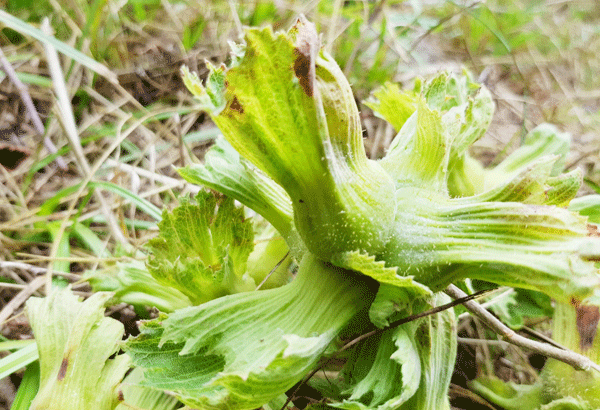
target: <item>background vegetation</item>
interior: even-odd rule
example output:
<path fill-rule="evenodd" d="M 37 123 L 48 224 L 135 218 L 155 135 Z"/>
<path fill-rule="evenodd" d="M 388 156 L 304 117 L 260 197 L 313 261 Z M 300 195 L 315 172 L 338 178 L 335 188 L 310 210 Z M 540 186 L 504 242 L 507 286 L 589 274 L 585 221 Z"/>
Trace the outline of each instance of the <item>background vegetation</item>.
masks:
<path fill-rule="evenodd" d="M 526 133 L 540 123 L 550 122 L 573 135 L 573 150 L 566 168 L 582 167 L 588 192 L 600 191 L 600 70 L 600 3 L 592 0 L 391 1 L 274 1 L 60 0 L 0 0 L 0 141 L 0 319 L 3 341 L 29 339 L 32 333 L 21 308 L 30 295 L 44 295 L 52 284 L 72 283 L 79 295 L 88 296 L 92 290 L 84 277 L 90 272 L 144 256 L 137 251 L 155 234 L 161 208 L 174 206 L 177 198 L 198 190 L 178 177 L 173 167 L 200 161 L 219 130 L 199 111 L 180 79 L 179 68 L 183 63 L 205 76 L 204 60 L 219 63 L 228 60 L 228 41 L 239 41 L 243 26 L 272 24 L 275 29 L 287 29 L 301 12 L 316 23 L 324 46 L 332 53 L 352 83 L 357 101 L 364 100 L 376 86 L 391 80 L 409 88 L 414 78 L 465 67 L 492 91 L 498 111 L 487 135 L 474 146 L 473 155 L 493 165 L 519 146 Z M 492 374 L 521 383 L 532 382 L 544 360 L 497 341 L 470 316 L 460 322 L 459 356 L 451 393 L 457 409 L 495 408 L 467 389 L 467 382 L 479 374 Z M 550 303 L 534 294 L 522 301 L 508 291 L 491 305 L 495 313 L 515 327 L 548 335 Z M 361 105 L 365 143 L 372 158 L 380 156 L 393 136 L 392 128 Z M 9 408 L 24 373 L 8 366 L 0 383 L 0 408 Z M 112 307 L 108 314 L 124 322 L 128 332 L 136 333 L 135 320 L 148 315 L 123 304 Z M 6 64 L 14 68 L 41 120 L 41 128 L 28 111 L 20 89 L 11 79 Z M 59 150 L 52 154 L 44 140 L 50 141 Z M 4 350 L 14 349 L 15 345 L 2 344 Z"/>

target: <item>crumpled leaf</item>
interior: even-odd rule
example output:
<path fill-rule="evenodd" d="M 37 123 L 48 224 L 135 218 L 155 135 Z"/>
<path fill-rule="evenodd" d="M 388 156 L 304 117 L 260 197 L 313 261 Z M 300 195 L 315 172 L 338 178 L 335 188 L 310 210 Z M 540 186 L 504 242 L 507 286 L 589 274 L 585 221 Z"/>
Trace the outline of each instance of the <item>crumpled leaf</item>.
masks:
<path fill-rule="evenodd" d="M 154 307 L 164 312 L 169 312 L 192 305 L 188 297 L 178 290 L 160 283 L 151 275 L 143 261 L 132 260 L 125 262 L 118 262 L 113 266 L 104 269 L 86 273 L 86 277 L 95 292 L 104 291 L 113 292 L 113 297 L 110 302 L 114 304 L 125 303 L 140 307 Z"/>
<path fill-rule="evenodd" d="M 374 256 L 356 251 L 336 255 L 332 260 L 332 263 L 338 266 L 353 270 L 376 280 L 380 284 L 376 297 L 369 310 L 369 317 L 372 323 L 381 328 L 386 327 L 389 323 L 389 317 L 399 311 L 410 312 L 412 303 L 418 303 L 419 299 L 432 295 L 431 290 L 425 286 L 413 280 L 412 276 L 398 276 L 396 267 L 386 267 L 384 261 L 376 261 Z"/>
<path fill-rule="evenodd" d="M 246 275 L 246 263 L 249 255 L 253 248 L 253 227 L 251 221 L 245 218 L 243 208 L 236 208 L 232 199 L 226 198 L 219 199 L 209 192 L 200 192 L 196 198 L 196 203 L 183 203 L 171 212 L 164 211 L 162 220 L 159 224 L 159 235 L 148 242 L 151 255 L 147 264 L 149 271 L 158 282 L 175 288 L 187 296 L 193 304 L 199 304 L 217 297 L 236 292 L 252 290 L 256 287 L 254 280 Z"/>
<path fill-rule="evenodd" d="M 104 316 L 104 304 L 112 296 L 107 293 L 96 293 L 83 302 L 71 292 L 70 288 L 53 290 L 46 298 L 30 298 L 26 304 L 27 313 L 35 336 L 40 358 L 40 389 L 30 409 L 35 410 L 61 410 L 65 409 L 82 410 L 113 410 L 119 403 L 118 387 L 130 365 L 130 358 L 125 355 L 119 355 L 112 359 L 109 358 L 119 351 L 119 344 L 124 332 L 123 324 L 113 319 Z"/>
<path fill-rule="evenodd" d="M 137 385 L 143 380 L 143 371 L 136 367 L 123 381 L 120 388 L 123 398 L 123 402 L 115 410 L 131 410 L 133 408 L 137 410 L 173 410 L 180 407 L 179 401 L 174 397 L 162 391 Z"/>
<path fill-rule="evenodd" d="M 538 410 L 543 401 L 541 396 L 542 389 L 540 384 L 528 385 L 522 385 L 504 381 L 496 377 L 479 377 L 469 383 L 469 387 L 484 398 L 493 403 L 497 404 L 506 410 L 520 410 L 525 409 Z"/>
<path fill-rule="evenodd" d="M 344 399 L 339 403 L 329 404 L 333 407 L 350 410 L 365 410 L 369 409 L 386 410 L 398 409 L 425 410 L 435 409 L 439 410 L 450 409 L 447 392 L 451 377 L 456 353 L 456 340 L 453 336 L 455 321 L 452 309 L 386 330 L 380 334 L 364 340 L 354 349 L 342 372 L 345 389 L 340 393 Z M 444 304 L 450 299 L 444 295 L 439 295 L 433 298 L 435 304 Z"/>
<path fill-rule="evenodd" d="M 362 142 L 362 131 L 358 110 L 348 81 L 331 56 L 321 49 L 314 25 L 301 17 L 288 33 L 273 33 L 270 28 L 246 30 L 243 56 L 226 71 L 226 80 L 220 90 L 227 103 L 223 110 L 217 105 L 208 113 L 230 144 L 245 158 L 283 188 L 289 196 L 294 210 L 294 223 L 306 247 L 314 254 L 325 260 L 334 253 L 351 249 L 371 250 L 383 247 L 395 210 L 392 180 L 378 163 L 367 159 Z M 213 75 L 220 77 L 221 71 L 213 69 L 204 87 L 197 80 L 189 89 L 202 99 L 206 95 Z M 360 229 L 361 235 L 354 234 Z"/>
<path fill-rule="evenodd" d="M 502 322 L 514 330 L 522 329 L 525 325 L 525 318 L 532 319 L 552 316 L 553 311 L 552 302 L 548 296 L 542 293 L 524 289 L 516 289 L 514 292 L 498 300 L 488 308 L 497 315 Z"/>
<path fill-rule="evenodd" d="M 587 403 L 576 398 L 570 397 L 554 400 L 550 403 L 541 406 L 539 410 L 595 410 L 595 407 L 592 407 Z"/>
<path fill-rule="evenodd" d="M 407 120 L 416 111 L 416 103 L 418 99 L 416 93 L 405 92 L 401 91 L 397 84 L 387 82 L 373 93 L 371 97 L 363 103 L 373 110 L 376 115 L 386 120 L 393 126 L 396 131 L 399 131 Z"/>
<path fill-rule="evenodd" d="M 568 209 L 581 215 L 588 217 L 589 222 L 593 223 L 598 224 L 600 223 L 600 195 L 586 195 L 588 196 L 579 197 L 574 199 L 570 201 Z"/>
<path fill-rule="evenodd" d="M 144 385 L 173 391 L 181 401 L 190 406 L 212 409 L 232 408 L 241 409 L 254 409 L 279 396 L 301 379 L 315 364 L 330 343 L 356 313 L 368 306 L 374 295 L 368 281 L 361 280 L 353 273 L 321 262 L 309 254 L 304 257 L 295 280 L 286 286 L 269 290 L 236 294 L 216 299 L 199 306 L 183 309 L 141 326 L 141 335 L 127 343 L 126 349 L 136 365 L 145 369 Z"/>
<path fill-rule="evenodd" d="M 291 201 L 288 194 L 279 185 L 257 168 L 242 158 L 224 138 L 220 137 L 206 154 L 204 164 L 194 164 L 178 170 L 179 174 L 189 182 L 206 186 L 222 193 L 229 197 L 239 201 L 246 206 L 254 210 L 266 219 L 285 237 L 292 235 L 295 229 L 293 225 L 293 211 Z"/>

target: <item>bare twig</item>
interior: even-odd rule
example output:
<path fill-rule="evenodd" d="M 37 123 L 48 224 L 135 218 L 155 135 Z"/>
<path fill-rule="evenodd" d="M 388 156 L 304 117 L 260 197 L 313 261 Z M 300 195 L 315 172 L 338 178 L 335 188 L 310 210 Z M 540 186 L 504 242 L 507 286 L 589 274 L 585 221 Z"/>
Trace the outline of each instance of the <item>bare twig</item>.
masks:
<path fill-rule="evenodd" d="M 558 348 L 549 344 L 531 340 L 517 334 L 505 325 L 489 312 L 482 307 L 475 301 L 467 301 L 463 305 L 476 316 L 487 326 L 502 337 L 505 340 L 517 346 L 531 350 L 535 352 L 568 364 L 578 370 L 588 370 L 593 369 L 600 372 L 600 366 L 588 358 L 569 350 Z M 445 291 L 448 295 L 459 301 L 467 295 L 455 285 L 450 285 Z"/>
<path fill-rule="evenodd" d="M 256 288 L 255 290 L 259 290 L 263 285 L 272 275 L 286 259 L 289 256 L 290 252 L 288 251 L 285 255 L 266 276 Z"/>
<path fill-rule="evenodd" d="M 435 307 L 426 311 L 403 318 L 393 322 L 389 326 L 366 333 L 354 339 L 343 346 L 339 352 L 343 352 L 351 347 L 368 338 L 375 335 L 380 334 L 387 330 L 398 327 L 403 324 L 405 324 L 421 318 L 435 314 L 459 305 L 464 304 L 495 290 L 490 290 L 482 290 L 469 295 L 465 294 L 464 296 L 446 304 Z"/>
<path fill-rule="evenodd" d="M 17 89 L 22 100 L 25 105 L 34 126 L 39 135 L 43 137 L 45 147 L 50 153 L 54 154 L 57 152 L 57 148 L 48 136 L 45 136 L 45 129 L 29 93 L 27 88 L 19 79 L 16 73 L 0 48 L 0 63 L 9 79 L 12 81 Z M 57 156 L 55 160 L 57 165 L 65 172 L 68 168 L 66 163 L 62 157 Z"/>
<path fill-rule="evenodd" d="M 345 344 L 342 348 L 338 350 L 325 361 L 308 374 L 298 385 L 294 391 L 288 397 L 285 403 L 281 408 L 281 410 L 285 410 L 288 405 L 302 385 L 303 385 L 309 380 L 329 362 L 341 353 L 345 351 L 366 339 L 394 328 L 398 327 L 403 324 L 408 323 L 421 318 L 435 314 L 461 304 L 464 304 L 495 290 L 482 290 L 470 295 L 465 295 L 465 296 L 443 305 L 438 306 L 426 311 L 400 319 L 391 323 L 390 325 L 384 328 L 373 330 L 358 337 Z"/>

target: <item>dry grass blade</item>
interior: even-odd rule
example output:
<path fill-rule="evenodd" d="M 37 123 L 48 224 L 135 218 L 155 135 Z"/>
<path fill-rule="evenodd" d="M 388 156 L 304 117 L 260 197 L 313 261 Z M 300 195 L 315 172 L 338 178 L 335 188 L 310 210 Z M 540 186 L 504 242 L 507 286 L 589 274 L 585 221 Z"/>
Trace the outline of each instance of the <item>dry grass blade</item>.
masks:
<path fill-rule="evenodd" d="M 87 179 L 91 180 L 94 174 L 92 172 L 83 151 L 77 130 L 71 104 L 71 100 L 68 96 L 67 90 L 58 55 L 55 48 L 47 41 L 44 46 L 49 67 L 60 110 L 62 122 L 80 168 Z M 115 218 L 110 209 L 106 200 L 99 191 L 95 190 L 94 193 L 96 198 L 99 202 L 109 228 L 114 237 L 122 244 L 126 246 L 128 243 Z M 63 219 L 52 248 L 51 256 L 56 256 L 59 244 L 66 228 L 66 219 Z M 52 36 L 49 20 L 45 18 L 42 24 L 42 30 L 47 36 Z M 51 285 L 52 269 L 50 264 L 46 277 L 47 277 L 46 292 L 49 293 Z"/>
<path fill-rule="evenodd" d="M 15 85 L 25 105 L 33 123 L 39 135 L 44 138 L 44 143 L 49 152 L 53 154 L 57 152 L 57 148 L 47 135 L 45 137 L 44 127 L 31 98 L 26 86 L 20 81 L 11 65 L 6 58 L 0 47 L 0 63 L 7 75 Z M 67 169 L 67 165 L 62 157 L 58 156 L 56 160 L 57 165 L 65 172 Z"/>
<path fill-rule="evenodd" d="M 6 304 L 0 312 L 0 325 L 3 325 L 9 318 L 22 304 L 26 302 L 28 298 L 32 295 L 41 287 L 45 284 L 46 280 L 45 276 L 38 276 L 32 281 L 22 290 Z"/>

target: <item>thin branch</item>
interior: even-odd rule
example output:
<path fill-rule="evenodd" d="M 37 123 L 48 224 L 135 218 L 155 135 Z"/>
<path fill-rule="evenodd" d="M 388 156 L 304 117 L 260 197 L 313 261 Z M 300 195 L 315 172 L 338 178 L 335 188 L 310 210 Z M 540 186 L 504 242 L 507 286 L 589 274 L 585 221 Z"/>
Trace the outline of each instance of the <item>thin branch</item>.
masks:
<path fill-rule="evenodd" d="M 549 344 L 531 340 L 517 334 L 505 325 L 489 312 L 482 307 L 475 301 L 467 301 L 463 305 L 482 321 L 485 325 L 498 334 L 505 340 L 515 345 L 563 362 L 570 365 L 577 370 L 588 370 L 593 369 L 600 372 L 600 366 L 588 358 L 569 350 L 558 348 Z M 466 294 L 456 286 L 450 285 L 445 291 L 448 295 L 457 300 L 464 298 Z"/>
<path fill-rule="evenodd" d="M 259 290 L 263 285 L 281 265 L 286 259 L 289 256 L 290 252 L 288 251 L 285 255 L 266 276 L 256 288 L 255 290 Z"/>
<path fill-rule="evenodd" d="M 341 353 L 370 337 L 380 334 L 388 330 L 421 318 L 435 314 L 461 304 L 465 304 L 477 298 L 496 290 L 494 288 L 489 290 L 482 290 L 470 295 L 465 295 L 465 296 L 443 305 L 438 306 L 423 312 L 403 318 L 393 322 L 388 326 L 383 328 L 374 330 L 357 337 L 344 345 L 343 347 L 335 352 L 324 362 L 312 371 L 301 381 L 293 392 L 288 397 L 281 410 L 285 410 L 287 406 L 298 391 L 298 390 L 330 361 L 336 357 Z"/>
<path fill-rule="evenodd" d="M 13 82 L 17 89 L 22 100 L 25 105 L 31 119 L 36 130 L 41 137 L 43 137 L 44 144 L 46 148 L 50 153 L 54 154 L 57 152 L 57 148 L 47 135 L 45 137 L 45 129 L 26 86 L 19 80 L 16 73 L 0 48 L 0 63 L 9 79 Z M 67 165 L 63 158 L 58 155 L 55 160 L 59 168 L 64 171 L 68 169 Z"/>
<path fill-rule="evenodd" d="M 356 338 L 344 345 L 337 353 L 340 353 L 368 338 L 375 335 L 380 334 L 388 330 L 424 317 L 432 315 L 462 304 L 465 304 L 477 298 L 494 291 L 496 289 L 491 289 L 489 290 L 482 290 L 469 295 L 465 294 L 464 296 L 446 304 L 435 307 L 426 311 L 403 318 L 393 322 L 387 327 L 371 331 Z"/>

